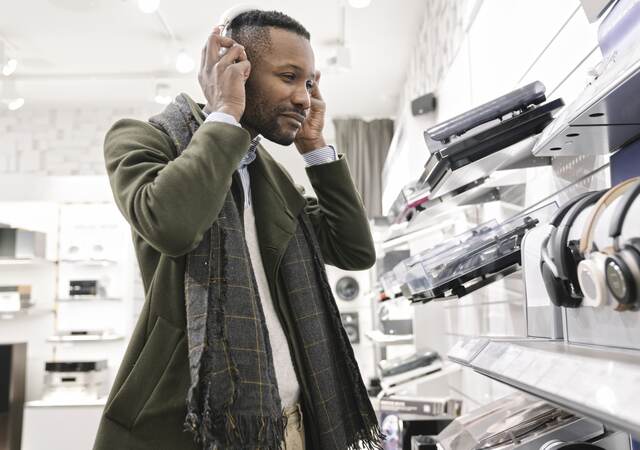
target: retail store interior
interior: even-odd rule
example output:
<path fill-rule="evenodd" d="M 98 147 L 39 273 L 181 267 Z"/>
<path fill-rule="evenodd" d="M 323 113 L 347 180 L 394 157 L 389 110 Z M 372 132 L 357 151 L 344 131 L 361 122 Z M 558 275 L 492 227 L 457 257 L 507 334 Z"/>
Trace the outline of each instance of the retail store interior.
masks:
<path fill-rule="evenodd" d="M 368 215 L 376 253 L 376 264 L 368 270 L 348 271 L 327 264 L 326 270 L 335 303 L 384 438 L 383 450 L 562 449 L 640 449 L 640 192 L 640 36 L 640 0 L 330 0 L 323 2 L 268 0 L 259 3 L 259 9 L 283 11 L 309 29 L 326 109 L 324 137 L 346 159 Z M 128 223 L 115 202 L 104 159 L 104 134 L 121 118 L 148 120 L 185 92 L 202 104 L 204 97 L 197 77 L 202 48 L 213 27 L 236 2 L 193 0 L 29 0 L 5 4 L 0 19 L 0 411 L 0 450 L 91 450 L 103 414 L 113 400 L 110 392 L 140 315 L 149 306 Z M 261 144 L 312 197 L 315 191 L 297 149 L 263 139 Z M 142 418 L 148 397 L 130 414 Z"/>

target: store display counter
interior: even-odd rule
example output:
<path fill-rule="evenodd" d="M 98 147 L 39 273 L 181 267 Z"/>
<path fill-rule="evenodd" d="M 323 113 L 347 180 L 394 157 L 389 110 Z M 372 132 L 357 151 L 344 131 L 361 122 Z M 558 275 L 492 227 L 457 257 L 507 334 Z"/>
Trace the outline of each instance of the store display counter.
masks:
<path fill-rule="evenodd" d="M 627 432 L 636 437 L 640 437 L 640 405 L 637 400 L 640 396 L 640 359 L 635 351 L 607 349 L 597 347 L 576 345 L 554 340 L 473 338 L 461 341 L 452 349 L 448 356 L 450 360 L 469 367 L 482 374 L 520 390 L 534 395 L 579 415 L 596 419 L 615 429 Z"/>

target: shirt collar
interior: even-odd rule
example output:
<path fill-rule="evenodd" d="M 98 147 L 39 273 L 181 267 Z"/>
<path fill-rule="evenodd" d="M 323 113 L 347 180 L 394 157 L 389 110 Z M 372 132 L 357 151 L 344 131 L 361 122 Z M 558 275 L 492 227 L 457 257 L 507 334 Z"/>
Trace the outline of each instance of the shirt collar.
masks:
<path fill-rule="evenodd" d="M 259 135 L 252 139 L 247 153 L 240 162 L 240 168 L 246 167 L 256 159 L 257 147 L 261 139 L 261 135 Z"/>

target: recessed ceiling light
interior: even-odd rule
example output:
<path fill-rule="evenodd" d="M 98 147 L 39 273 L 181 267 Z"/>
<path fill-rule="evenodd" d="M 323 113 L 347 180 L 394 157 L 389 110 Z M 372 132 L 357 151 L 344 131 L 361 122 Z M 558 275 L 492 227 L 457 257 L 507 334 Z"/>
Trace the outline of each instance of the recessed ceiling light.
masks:
<path fill-rule="evenodd" d="M 21 98 L 16 98 L 11 100 L 7 102 L 7 106 L 9 110 L 14 111 L 19 109 L 23 106 L 25 102 L 24 98 L 19 97 Z"/>
<path fill-rule="evenodd" d="M 15 72 L 17 68 L 18 63 L 17 59 L 13 58 L 6 60 L 6 62 L 2 67 L 2 74 L 6 76 L 9 76 Z"/>
<path fill-rule="evenodd" d="M 176 62 L 175 66 L 177 71 L 184 74 L 191 72 L 195 66 L 194 60 L 190 57 L 184 49 L 181 49 L 176 58 Z"/>
<path fill-rule="evenodd" d="M 152 14 L 158 10 L 160 4 L 160 0 L 138 0 L 138 6 L 140 10 L 144 13 L 148 14 Z"/>
<path fill-rule="evenodd" d="M 351 7 L 356 8 L 365 8 L 369 6 L 371 4 L 371 0 L 349 0 L 348 2 Z"/>

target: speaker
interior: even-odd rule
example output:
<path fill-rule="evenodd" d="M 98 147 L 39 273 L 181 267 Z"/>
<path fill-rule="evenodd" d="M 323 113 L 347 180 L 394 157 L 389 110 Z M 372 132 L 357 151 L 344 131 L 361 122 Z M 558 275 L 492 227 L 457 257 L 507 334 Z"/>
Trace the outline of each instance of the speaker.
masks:
<path fill-rule="evenodd" d="M 422 96 L 415 98 L 411 103 L 411 109 L 414 116 L 425 114 L 431 112 L 435 110 L 437 105 L 437 101 L 435 96 L 433 93 L 429 93 Z"/>
<path fill-rule="evenodd" d="M 360 333 L 359 316 L 358 312 L 351 312 L 349 313 L 340 313 L 342 324 L 345 330 L 348 337 L 349 341 L 352 345 L 360 343 Z"/>

